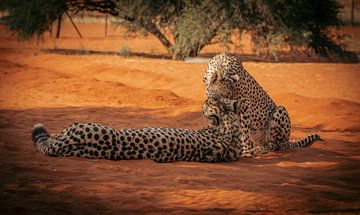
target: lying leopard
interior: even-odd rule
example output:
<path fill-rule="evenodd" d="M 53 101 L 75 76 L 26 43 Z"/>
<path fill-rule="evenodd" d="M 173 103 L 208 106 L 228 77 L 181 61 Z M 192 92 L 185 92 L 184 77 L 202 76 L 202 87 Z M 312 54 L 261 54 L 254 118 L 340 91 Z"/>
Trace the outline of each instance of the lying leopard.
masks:
<path fill-rule="evenodd" d="M 249 114 L 250 118 L 250 123 L 248 127 L 250 130 L 250 139 L 254 146 L 261 147 L 264 153 L 270 151 L 275 151 L 275 150 L 307 146 L 318 140 L 321 140 L 319 135 L 315 134 L 310 135 L 301 140 L 293 142 L 289 142 L 291 124 L 289 115 L 285 107 L 277 106 L 267 93 L 245 69 L 237 57 L 229 53 L 223 53 L 215 56 L 209 61 L 207 69 L 204 75 L 204 80 L 206 87 L 206 93 L 208 97 L 221 96 L 230 99 L 248 99 L 250 106 Z"/>
<path fill-rule="evenodd" d="M 119 160 L 130 159 L 149 159 L 159 162 L 186 161 L 209 162 L 233 161 L 241 157 L 250 157 L 254 154 L 249 137 L 249 130 L 244 126 L 248 123 L 248 118 L 245 114 L 247 109 L 246 102 L 241 102 L 217 98 L 210 98 L 203 104 L 203 110 L 204 116 L 208 118 L 211 123 L 207 128 L 195 131 L 196 130 L 168 128 L 157 128 L 125 129 L 117 130 L 102 125 L 91 123 L 76 123 L 71 125 L 56 136 L 51 137 L 42 124 L 35 124 L 32 134 L 32 139 L 38 151 L 51 156 L 76 156 L 80 157 Z M 237 110 L 243 110 L 243 112 L 237 112 Z"/>

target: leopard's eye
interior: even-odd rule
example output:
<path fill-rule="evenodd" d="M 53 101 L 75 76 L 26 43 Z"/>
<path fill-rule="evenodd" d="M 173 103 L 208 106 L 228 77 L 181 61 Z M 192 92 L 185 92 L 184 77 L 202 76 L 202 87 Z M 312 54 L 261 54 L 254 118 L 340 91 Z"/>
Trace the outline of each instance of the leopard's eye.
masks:
<path fill-rule="evenodd" d="M 229 81 L 231 83 L 235 83 L 235 80 L 231 78 L 226 78 L 226 81 Z"/>

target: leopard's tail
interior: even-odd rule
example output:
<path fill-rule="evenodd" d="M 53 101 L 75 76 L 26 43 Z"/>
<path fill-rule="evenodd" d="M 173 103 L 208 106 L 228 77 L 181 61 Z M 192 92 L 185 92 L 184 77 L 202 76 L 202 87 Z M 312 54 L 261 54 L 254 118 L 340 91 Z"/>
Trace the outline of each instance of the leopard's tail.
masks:
<path fill-rule="evenodd" d="M 311 145 L 315 142 L 318 141 L 322 141 L 322 140 L 318 134 L 312 134 L 300 140 L 292 142 L 293 141 L 288 141 L 282 144 L 280 148 L 281 149 L 289 149 L 301 147 L 307 147 Z"/>
<path fill-rule="evenodd" d="M 38 123 L 33 126 L 32 136 L 32 140 L 34 144 L 38 151 L 43 152 L 41 153 L 47 154 L 49 147 L 49 141 L 50 135 L 49 134 L 44 127 L 44 125 L 40 123 Z"/>

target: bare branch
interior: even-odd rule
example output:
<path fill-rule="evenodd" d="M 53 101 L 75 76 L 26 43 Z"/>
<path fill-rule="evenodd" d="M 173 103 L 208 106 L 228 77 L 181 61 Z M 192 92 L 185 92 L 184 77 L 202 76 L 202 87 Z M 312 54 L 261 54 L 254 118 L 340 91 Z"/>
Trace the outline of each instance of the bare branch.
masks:
<path fill-rule="evenodd" d="M 68 11 L 76 13 L 82 10 L 94 11 L 98 11 L 98 12 L 111 14 L 111 15 L 115 16 L 119 15 L 116 9 L 116 5 L 113 1 L 109 0 L 66 0 L 66 4 L 67 8 Z"/>

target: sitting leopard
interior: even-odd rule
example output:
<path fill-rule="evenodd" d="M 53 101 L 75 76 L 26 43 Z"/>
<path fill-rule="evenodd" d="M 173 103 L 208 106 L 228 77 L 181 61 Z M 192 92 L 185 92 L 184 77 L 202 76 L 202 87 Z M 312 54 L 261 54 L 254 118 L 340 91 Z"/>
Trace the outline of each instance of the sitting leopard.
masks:
<path fill-rule="evenodd" d="M 117 160 L 134 159 L 149 159 L 159 162 L 186 161 L 211 162 L 232 161 L 236 160 L 240 157 L 250 157 L 254 154 L 249 137 L 249 130 L 243 126 L 248 123 L 248 117 L 245 116 L 247 108 L 245 106 L 247 102 L 239 102 L 226 99 L 214 98 L 210 98 L 203 104 L 203 110 L 204 116 L 208 118 L 211 123 L 207 128 L 196 131 L 187 129 L 161 128 L 126 129 L 116 130 L 99 124 L 87 123 L 76 123 L 71 125 L 56 136 L 51 137 L 42 124 L 35 124 L 32 134 L 32 139 L 38 151 L 51 156 L 74 156 L 90 158 L 97 158 Z M 236 111 L 238 110 L 245 110 L 241 113 Z M 241 119 L 244 115 L 246 119 Z"/>
<path fill-rule="evenodd" d="M 319 135 L 315 134 L 310 135 L 301 140 L 293 142 L 289 142 L 291 124 L 288 112 L 283 106 L 277 106 L 267 93 L 245 69 L 238 58 L 229 53 L 222 53 L 215 56 L 209 61 L 207 69 L 204 75 L 204 80 L 206 87 L 206 93 L 208 97 L 221 96 L 229 99 L 233 99 L 237 100 L 243 98 L 247 99 L 250 104 L 250 108 L 249 112 L 250 118 L 250 123 L 248 126 L 250 130 L 250 139 L 254 146 L 262 148 L 263 152 L 264 153 L 281 149 L 300 147 L 304 147 L 309 145 L 318 140 L 321 140 Z"/>

